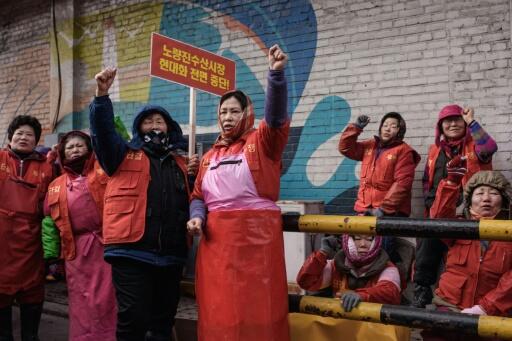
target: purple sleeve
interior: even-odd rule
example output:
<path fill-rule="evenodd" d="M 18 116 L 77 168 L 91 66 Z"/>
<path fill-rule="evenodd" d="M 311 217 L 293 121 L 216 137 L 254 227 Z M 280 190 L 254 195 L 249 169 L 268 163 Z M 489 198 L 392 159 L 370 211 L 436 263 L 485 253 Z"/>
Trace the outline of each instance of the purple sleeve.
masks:
<path fill-rule="evenodd" d="M 487 163 L 491 161 L 493 155 L 497 150 L 497 145 L 493 138 L 484 130 L 476 120 L 473 120 L 469 125 L 470 132 L 473 139 L 475 143 L 475 152 L 479 160 L 484 163 Z"/>
<path fill-rule="evenodd" d="M 282 127 L 288 121 L 287 108 L 287 85 L 284 70 L 269 70 L 268 81 L 265 104 L 265 120 L 269 127 L 274 128 Z"/>
<path fill-rule="evenodd" d="M 206 216 L 206 209 L 204 201 L 199 199 L 193 199 L 190 204 L 189 213 L 190 211 L 190 218 L 201 218 L 204 223 Z"/>

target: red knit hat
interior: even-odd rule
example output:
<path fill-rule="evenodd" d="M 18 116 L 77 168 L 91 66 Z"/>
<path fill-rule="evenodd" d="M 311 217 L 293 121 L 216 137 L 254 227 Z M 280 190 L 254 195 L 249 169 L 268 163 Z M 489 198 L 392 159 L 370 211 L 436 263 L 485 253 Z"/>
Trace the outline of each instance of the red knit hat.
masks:
<path fill-rule="evenodd" d="M 440 112 L 439 111 L 438 120 L 436 126 L 436 132 L 435 141 L 436 145 L 439 145 L 441 136 L 442 134 L 442 130 L 441 123 L 445 118 L 455 116 L 460 116 L 462 117 L 463 108 L 458 105 L 454 104 L 444 106 Z"/>

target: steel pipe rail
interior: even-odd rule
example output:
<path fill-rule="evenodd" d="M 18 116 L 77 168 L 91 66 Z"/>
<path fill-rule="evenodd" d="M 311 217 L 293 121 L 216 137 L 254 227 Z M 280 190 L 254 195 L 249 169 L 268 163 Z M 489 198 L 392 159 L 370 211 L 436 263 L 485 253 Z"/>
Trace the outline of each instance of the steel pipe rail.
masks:
<path fill-rule="evenodd" d="M 283 230 L 289 232 L 327 233 L 332 234 L 359 234 L 408 237 L 435 238 L 482 240 L 493 240 L 512 241 L 512 220 L 483 220 L 479 221 L 458 219 L 423 219 L 399 217 L 385 217 L 379 218 L 371 216 L 314 215 L 283 214 Z"/>
<path fill-rule="evenodd" d="M 362 321 L 404 326 L 415 328 L 455 331 L 466 334 L 503 339 L 512 339 L 512 318 L 466 314 L 451 312 L 432 311 L 404 306 L 398 306 L 382 304 L 362 302 L 350 312 L 345 312 L 341 306 L 339 299 L 309 296 L 289 295 L 289 311 L 335 318 L 341 318 Z"/>

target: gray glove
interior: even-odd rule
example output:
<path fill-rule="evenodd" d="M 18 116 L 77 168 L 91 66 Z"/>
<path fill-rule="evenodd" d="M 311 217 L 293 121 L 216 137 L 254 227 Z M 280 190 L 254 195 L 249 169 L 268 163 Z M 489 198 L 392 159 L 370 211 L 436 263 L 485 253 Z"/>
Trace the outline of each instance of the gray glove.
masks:
<path fill-rule="evenodd" d="M 361 129 L 364 129 L 370 121 L 370 118 L 366 115 L 359 115 L 356 120 L 355 125 Z"/>
<path fill-rule="evenodd" d="M 332 259 L 336 253 L 340 248 L 340 244 L 338 238 L 338 236 L 332 235 L 328 236 L 321 239 L 321 246 L 319 250 L 320 251 L 326 255 L 328 259 Z"/>
<path fill-rule="evenodd" d="M 346 312 L 350 312 L 353 308 L 357 306 L 361 300 L 361 299 L 360 295 L 353 291 L 349 291 L 345 293 L 344 293 L 341 298 L 342 302 L 341 304 L 343 308 Z"/>
<path fill-rule="evenodd" d="M 368 209 L 368 210 L 364 212 L 364 216 L 374 216 L 378 218 L 382 217 L 384 216 L 384 212 L 379 208 L 371 208 L 373 209 Z"/>

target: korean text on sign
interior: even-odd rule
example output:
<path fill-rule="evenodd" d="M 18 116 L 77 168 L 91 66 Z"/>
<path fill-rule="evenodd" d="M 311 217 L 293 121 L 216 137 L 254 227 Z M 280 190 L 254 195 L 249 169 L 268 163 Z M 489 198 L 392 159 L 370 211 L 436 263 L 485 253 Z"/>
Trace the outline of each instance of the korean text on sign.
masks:
<path fill-rule="evenodd" d="M 181 42 L 153 33 L 152 40 L 151 75 L 196 88 L 219 95 L 221 95 L 227 91 L 234 89 L 235 83 L 235 63 L 228 59 Z"/>

